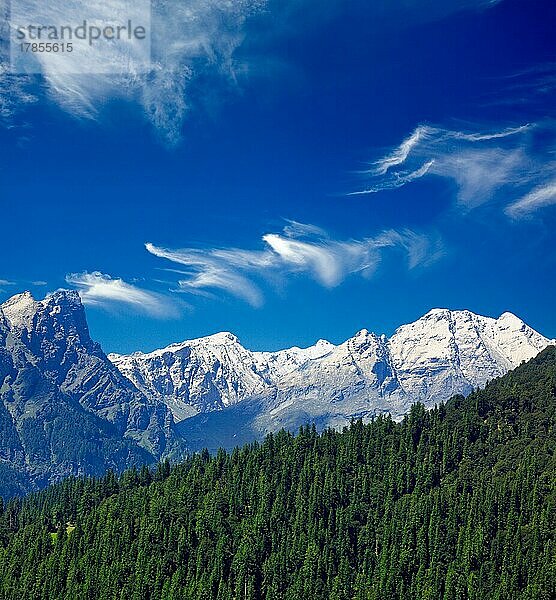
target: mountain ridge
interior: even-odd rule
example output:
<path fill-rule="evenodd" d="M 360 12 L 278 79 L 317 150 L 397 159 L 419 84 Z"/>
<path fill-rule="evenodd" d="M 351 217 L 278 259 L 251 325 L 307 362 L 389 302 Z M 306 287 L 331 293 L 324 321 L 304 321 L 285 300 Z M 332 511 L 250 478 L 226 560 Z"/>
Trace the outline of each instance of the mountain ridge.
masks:
<path fill-rule="evenodd" d="M 122 373 L 147 395 L 162 400 L 170 407 L 183 435 L 198 437 L 199 426 L 208 431 L 213 425 L 218 431 L 223 419 L 212 414 L 221 411 L 229 415 L 230 435 L 239 435 L 237 430 L 245 426 L 256 438 L 281 427 L 292 428 L 312 420 L 322 425 L 343 426 L 353 416 L 371 417 L 375 414 L 387 412 L 400 419 L 414 401 L 422 401 L 428 406 L 460 393 L 465 395 L 536 355 L 553 341 L 536 332 L 512 313 L 504 312 L 496 319 L 479 315 L 467 310 L 432 309 L 415 322 L 399 326 L 390 338 L 363 329 L 340 345 L 321 340 L 306 348 L 295 347 L 273 352 L 250 351 L 243 347 L 235 335 L 225 332 L 178 343 L 150 352 L 108 356 Z M 245 422 L 242 407 L 255 421 Z"/>

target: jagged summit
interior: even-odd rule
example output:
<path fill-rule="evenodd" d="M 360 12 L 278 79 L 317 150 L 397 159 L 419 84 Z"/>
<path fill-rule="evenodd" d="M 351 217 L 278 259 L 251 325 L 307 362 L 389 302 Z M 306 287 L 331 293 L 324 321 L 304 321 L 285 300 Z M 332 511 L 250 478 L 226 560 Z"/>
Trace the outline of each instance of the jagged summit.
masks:
<path fill-rule="evenodd" d="M 10 325 L 15 326 L 22 326 L 28 324 L 37 310 L 37 303 L 30 292 L 27 291 L 22 293 L 15 295 L 2 304 L 0 308 Z"/>
<path fill-rule="evenodd" d="M 239 340 L 236 336 L 229 332 L 220 332 L 214 334 L 181 342 L 173 343 L 163 348 L 148 352 L 136 351 L 128 356 L 139 359 L 159 357 L 169 353 L 176 353 L 193 346 L 207 347 L 214 346 L 225 346 L 229 345 L 240 344 Z M 109 353 L 109 359 L 115 361 L 125 356 L 117 353 Z"/>
<path fill-rule="evenodd" d="M 80 306 L 82 305 L 80 297 L 78 292 L 74 290 L 59 289 L 51 293 L 47 294 L 43 300 L 36 300 L 31 292 L 27 290 L 14 295 L 0 305 L 2 309 L 20 304 L 59 304 L 65 303 Z"/>
<path fill-rule="evenodd" d="M 87 323 L 85 311 L 78 293 L 70 290 L 59 290 L 37 301 L 29 291 L 18 294 L 9 299 L 0 306 L 0 310 L 4 315 L 12 333 L 29 352 L 47 362 L 55 369 L 60 356 L 65 353 L 68 357 L 66 364 L 69 364 L 69 357 L 72 353 L 87 352 L 102 355 L 101 347 L 91 339 Z"/>
<path fill-rule="evenodd" d="M 64 304 L 69 306 L 73 306 L 77 307 L 82 308 L 82 304 L 80 296 L 78 292 L 74 290 L 60 289 L 47 295 L 43 301 L 44 303 L 51 304 Z"/>
<path fill-rule="evenodd" d="M 364 328 L 363 328 L 356 333 L 354 337 L 357 338 L 364 338 L 375 335 L 368 330 Z"/>
<path fill-rule="evenodd" d="M 62 308 L 69 308 L 80 311 L 84 311 L 79 295 L 76 291 L 68 290 L 59 290 L 48 295 L 42 300 L 36 300 L 30 291 L 25 291 L 13 296 L 0 305 L 0 309 L 4 314 L 6 318 L 12 326 L 16 326 L 29 328 L 32 327 L 32 320 L 37 313 L 50 307 L 56 309 L 54 314 L 61 312 Z"/>

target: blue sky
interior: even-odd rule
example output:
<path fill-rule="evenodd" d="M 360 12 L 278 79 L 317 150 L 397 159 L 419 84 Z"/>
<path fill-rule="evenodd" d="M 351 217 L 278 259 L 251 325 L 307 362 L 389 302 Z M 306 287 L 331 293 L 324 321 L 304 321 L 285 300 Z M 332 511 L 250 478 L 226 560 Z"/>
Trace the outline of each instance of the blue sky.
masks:
<path fill-rule="evenodd" d="M 160 33 L 154 42 L 155 73 L 131 82 L 103 76 L 78 77 L 60 74 L 45 65 L 43 76 L 27 79 L 0 72 L 0 178 L 2 233 L 0 237 L 0 300 L 28 288 L 38 297 L 61 287 L 80 289 L 93 335 L 107 351 L 149 350 L 172 342 L 226 330 L 233 331 L 248 348 L 271 349 L 313 343 L 321 337 L 339 343 L 363 327 L 384 334 L 436 307 L 463 308 L 494 317 L 509 309 L 548 337 L 556 337 L 555 297 L 556 185 L 554 158 L 555 11 L 552 2 L 510 0 L 442 2 L 428 1 L 354 2 L 299 0 L 269 2 L 241 0 L 230 14 L 225 2 L 193 0 L 188 5 L 197 20 L 184 22 L 181 13 L 159 15 Z M 192 41 L 185 50 L 168 52 L 169 41 L 183 36 Z"/>

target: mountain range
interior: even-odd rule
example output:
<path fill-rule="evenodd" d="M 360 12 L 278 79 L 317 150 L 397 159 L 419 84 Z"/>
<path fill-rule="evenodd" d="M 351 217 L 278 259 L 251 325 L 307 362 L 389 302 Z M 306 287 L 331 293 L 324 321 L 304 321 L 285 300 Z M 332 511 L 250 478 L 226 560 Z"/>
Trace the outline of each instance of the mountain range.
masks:
<path fill-rule="evenodd" d="M 363 330 L 338 346 L 322 339 L 306 350 L 296 347 L 276 352 L 252 352 L 244 348 L 232 333 L 223 333 L 177 344 L 147 354 L 137 353 L 126 356 L 112 354 L 108 357 L 128 379 L 149 398 L 163 402 L 172 410 L 180 432 L 191 449 L 227 447 L 262 438 L 266 433 L 284 428 L 295 429 L 310 421 L 320 426 L 342 427 L 355 417 L 369 418 L 379 413 L 389 413 L 400 419 L 417 400 L 431 406 L 456 394 L 467 394 L 536 355 L 552 342 L 532 329 L 516 316 L 507 312 L 496 319 L 480 316 L 468 311 L 434 309 L 415 322 L 400 327 L 390 338 Z"/>
<path fill-rule="evenodd" d="M 312 421 L 319 427 L 341 427 L 354 418 L 390 413 L 397 420 L 418 400 L 430 406 L 457 394 L 467 394 L 529 359 L 556 341 L 545 338 L 509 312 L 496 319 L 480 316 L 468 311 L 433 310 L 413 323 L 401 326 L 390 338 L 363 330 L 339 346 L 323 340 L 304 350 L 296 347 L 276 352 L 254 352 L 244 348 L 232 333 L 222 333 L 176 344 L 153 352 L 106 356 L 98 343 L 91 339 L 79 294 L 71 291 L 58 291 L 37 302 L 28 292 L 16 295 L 0 307 L 0 495 L 11 495 L 40 487 L 71 474 L 102 474 L 108 469 L 120 470 L 135 464 L 148 464 L 164 458 L 175 459 L 202 448 L 230 447 L 257 439 L 280 428 L 293 429 Z"/>

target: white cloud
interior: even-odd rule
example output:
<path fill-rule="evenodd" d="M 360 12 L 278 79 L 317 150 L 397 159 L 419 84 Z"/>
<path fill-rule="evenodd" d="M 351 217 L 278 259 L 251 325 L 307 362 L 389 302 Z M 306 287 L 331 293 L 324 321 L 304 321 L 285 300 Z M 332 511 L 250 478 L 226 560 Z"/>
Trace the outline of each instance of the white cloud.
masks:
<path fill-rule="evenodd" d="M 131 53 L 123 53 L 119 44 L 92 46 L 81 59 L 80 74 L 76 74 L 71 53 L 36 55 L 48 95 L 65 110 L 79 117 L 96 118 L 105 102 L 114 99 L 124 99 L 138 103 L 148 118 L 170 144 L 179 139 L 184 118 L 189 108 L 188 89 L 200 74 L 210 70 L 232 83 L 241 67 L 234 62 L 234 53 L 243 41 L 245 20 L 264 6 L 266 0 L 190 0 L 183 2 L 176 0 L 152 0 L 152 38 L 150 67 L 145 72 L 146 56 L 136 42 Z M 97 15 L 108 23 L 125 22 L 130 10 L 129 0 L 75 0 L 71 2 L 56 0 L 46 3 L 42 0 L 17 0 L 18 12 L 29 15 L 41 14 L 43 23 L 67 23 L 72 15 L 80 16 Z M 10 117 L 19 104 L 36 100 L 35 96 L 26 91 L 30 78 L 12 76 L 0 86 L 0 116 Z M 143 1 L 144 6 L 149 7 L 150 2 Z M 138 10 L 135 2 L 132 10 Z M 5 63 L 0 69 L 7 70 Z"/>
<path fill-rule="evenodd" d="M 35 94 L 30 91 L 30 78 L 10 74 L 9 69 L 9 65 L 0 58 L 0 123 L 9 128 L 12 124 L 14 116 L 25 107 L 34 103 L 38 100 Z"/>
<path fill-rule="evenodd" d="M 114 278 L 99 272 L 72 274 L 66 275 L 66 281 L 77 288 L 84 304 L 97 306 L 108 307 L 115 303 L 158 318 L 170 318 L 179 316 L 179 312 L 169 299 L 157 293 L 139 288 L 118 278 Z"/>
<path fill-rule="evenodd" d="M 554 179 L 543 185 L 538 186 L 521 198 L 514 202 L 506 208 L 506 212 L 509 216 L 518 217 L 529 214 L 534 211 L 540 208 L 556 204 L 556 179 Z"/>
<path fill-rule="evenodd" d="M 464 209 L 473 209 L 503 194 L 506 204 L 520 195 L 529 200 L 523 202 L 519 211 L 514 211 L 514 215 L 526 207 L 531 211 L 552 202 L 532 201 L 528 194 L 538 187 L 545 195 L 549 179 L 554 172 L 554 164 L 550 158 L 550 142 L 534 143 L 536 135 L 540 133 L 553 137 L 555 127 L 551 122 L 535 125 L 524 125 L 493 132 L 471 132 L 457 131 L 427 126 L 420 126 L 388 154 L 372 163 L 371 168 L 364 173 L 371 181 L 363 190 L 353 192 L 349 195 L 371 194 L 398 188 L 428 176 L 435 176 L 450 180 L 456 185 L 457 204 Z"/>
<path fill-rule="evenodd" d="M 0 279 L 0 286 L 12 286 L 16 283 L 8 280 L 2 279 Z"/>
<path fill-rule="evenodd" d="M 314 236 L 317 238 L 325 238 L 329 236 L 326 231 L 320 227 L 314 225 L 302 223 L 292 220 L 286 220 L 287 224 L 283 229 L 283 233 L 289 237 L 307 237 Z"/>
<path fill-rule="evenodd" d="M 431 169 L 435 161 L 434 160 L 430 160 L 414 171 L 402 171 L 396 172 L 393 178 L 375 184 L 370 188 L 360 191 L 348 193 L 348 195 L 366 195 L 379 192 L 385 190 L 399 188 L 415 180 L 425 176 Z"/>
<path fill-rule="evenodd" d="M 543 119 L 547 113 L 547 106 L 553 104 L 550 102 L 556 87 L 556 62 L 535 64 L 525 69 L 499 78 L 495 91 L 486 96 L 486 105 L 493 106 L 508 106 L 521 109 L 526 105 L 528 114 L 537 114 Z"/>
<path fill-rule="evenodd" d="M 409 269 L 429 261 L 437 252 L 426 237 L 410 231 L 386 231 L 374 237 L 360 240 L 334 240 L 323 230 L 312 225 L 289 222 L 281 233 L 269 233 L 262 237 L 263 247 L 259 250 L 247 250 L 235 248 L 221 248 L 202 250 L 189 248 L 174 250 L 163 248 L 147 243 L 146 248 L 150 253 L 186 267 L 180 274 L 187 276 L 178 281 L 179 291 L 193 293 L 205 293 L 209 290 L 220 290 L 240 298 L 255 306 L 260 306 L 264 300 L 260 285 L 261 280 L 279 277 L 286 278 L 296 274 L 305 274 L 323 286 L 331 289 L 342 283 L 348 276 L 356 274 L 367 277 L 371 276 L 382 259 L 382 250 L 400 248 L 407 256 Z"/>
<path fill-rule="evenodd" d="M 384 175 L 392 168 L 403 164 L 414 149 L 425 140 L 428 139 L 439 130 L 424 126 L 420 126 L 415 129 L 415 131 L 387 156 L 376 161 L 373 169 L 368 172 L 378 175 Z"/>
<path fill-rule="evenodd" d="M 0 116 L 11 119 L 15 111 L 43 96 L 43 91 L 65 110 L 74 115 L 97 119 L 104 104 L 114 99 L 125 99 L 137 104 L 169 144 L 179 141 L 184 119 L 198 94 L 192 92 L 202 75 L 209 72 L 233 84 L 268 52 L 262 46 L 266 36 L 305 34 L 308 28 L 321 26 L 346 11 L 345 0 L 331 0 L 325 4 L 311 0 L 204 0 L 152 0 L 152 67 L 145 75 L 141 53 L 125 56 L 114 47 L 112 52 L 99 52 L 91 48 L 81 66 L 88 74 L 78 76 L 68 69 L 71 57 L 62 53 L 48 56 L 36 55 L 43 78 L 38 86 L 36 78 L 3 76 L 6 64 L 0 66 Z M 412 23 L 437 19 L 464 9 L 488 8 L 501 0 L 458 0 L 448 3 L 437 0 L 398 0 L 370 3 L 366 0 L 357 0 L 349 9 L 355 14 L 361 10 L 369 23 L 381 28 L 386 16 L 396 29 Z M 125 16 L 131 3 L 135 10 L 139 2 L 126 0 L 17 0 L 17 8 L 29 16 L 38 11 L 52 15 L 54 22 L 66 22 L 71 14 L 85 6 L 88 13 L 104 17 Z M 268 17 L 253 37 L 257 49 L 252 57 L 239 63 L 236 50 L 244 43 L 247 31 L 246 24 L 251 15 L 265 13 Z M 203 79 L 202 97 L 206 100 L 213 92 L 214 80 L 209 84 Z M 275 60 L 281 62 L 283 58 L 270 56 L 262 61 Z M 109 69 L 114 75 L 90 73 L 105 73 Z M 401 10 L 405 19 L 397 18 Z"/>
<path fill-rule="evenodd" d="M 158 257 L 163 258 L 189 268 L 179 273 L 189 276 L 178 281 L 178 286 L 181 291 L 192 293 L 199 293 L 209 289 L 221 289 L 245 300 L 254 306 L 260 306 L 262 302 L 262 295 L 259 289 L 248 277 L 244 275 L 242 271 L 264 269 L 272 266 L 273 256 L 266 252 L 253 252 L 236 249 L 218 249 L 207 251 L 192 249 L 173 250 L 157 247 L 150 243 L 146 243 L 146 248 L 150 253 Z"/>

